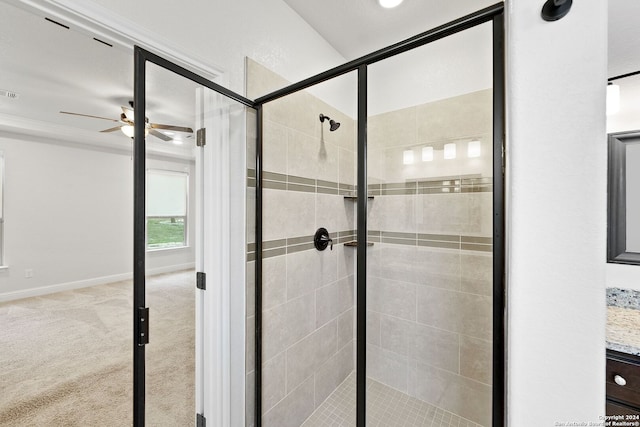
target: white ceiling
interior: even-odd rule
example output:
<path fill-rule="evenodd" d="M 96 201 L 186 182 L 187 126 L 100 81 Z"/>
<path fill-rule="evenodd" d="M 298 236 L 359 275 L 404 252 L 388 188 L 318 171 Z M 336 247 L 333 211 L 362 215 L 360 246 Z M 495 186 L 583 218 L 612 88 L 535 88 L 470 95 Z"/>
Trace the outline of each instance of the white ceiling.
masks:
<path fill-rule="evenodd" d="M 121 133 L 101 134 L 97 131 L 116 125 L 109 121 L 60 115 L 61 110 L 114 118 L 118 119 L 121 105 L 126 105 L 131 98 L 133 83 L 133 72 L 131 52 L 105 46 L 80 33 L 62 28 L 32 14 L 0 1 L 0 88 L 20 93 L 20 99 L 0 98 L 0 120 L 17 117 L 54 125 L 62 130 L 84 132 L 99 141 L 129 146 L 129 142 Z M 407 0 L 396 9 L 386 10 L 379 7 L 376 0 L 326 0 L 320 4 L 306 0 L 283 0 L 289 5 L 348 60 L 371 52 L 492 4 L 494 0 Z M 443 97 L 451 90 L 465 93 L 477 88 L 488 87 L 486 58 L 491 52 L 476 44 L 480 38 L 468 31 L 448 40 L 439 42 L 427 48 L 430 61 L 414 69 L 423 70 L 421 75 L 394 79 L 388 78 L 384 81 L 411 81 L 416 88 L 422 80 L 424 92 L 430 91 L 435 99 Z M 640 13 L 640 2 L 631 0 L 609 0 L 609 76 L 640 70 L 640 30 L 634 20 Z M 172 77 L 166 72 L 150 77 L 147 116 L 154 122 L 193 127 L 193 84 L 181 78 Z M 636 98 L 640 92 L 640 78 L 621 80 L 623 108 L 640 108 Z M 453 52 L 478 55 L 481 73 L 467 74 L 474 69 Z M 394 93 L 390 84 L 374 86 L 381 88 L 379 97 L 389 102 Z M 440 83 L 429 87 L 424 76 L 427 71 L 434 73 Z M 460 76 L 447 73 L 453 66 L 460 72 Z M 448 53 L 450 66 L 440 55 L 443 51 Z M 378 66 L 382 77 L 384 68 L 390 66 L 391 62 Z M 625 85 L 636 85 L 636 89 L 625 91 Z M 393 67 L 408 72 L 408 66 Z M 372 79 L 377 74 L 372 66 Z"/>
<path fill-rule="evenodd" d="M 94 40 L 86 35 L 48 22 L 41 17 L 7 4 L 0 2 L 0 88 L 19 93 L 19 99 L 0 98 L 0 114 L 6 118 L 17 117 L 34 121 L 33 127 L 45 128 L 49 125 L 55 126 L 56 131 L 66 135 L 73 130 L 95 142 L 115 146 L 130 147 L 130 140 L 119 131 L 105 134 L 98 131 L 117 126 L 118 122 L 60 114 L 60 110 L 115 119 L 119 119 L 122 106 L 128 106 L 133 94 L 133 60 L 131 52 L 107 46 Z M 154 67 L 149 67 L 147 82 L 147 116 L 152 122 L 190 127 L 194 127 L 195 107 L 195 84 Z M 181 147 L 149 136 L 150 148 L 170 152 L 191 151 L 186 143 Z M 188 141 L 187 134 L 175 134 Z"/>
<path fill-rule="evenodd" d="M 385 9 L 379 6 L 377 0 L 325 0 L 319 3 L 307 0 L 283 0 L 306 21 L 339 52 L 348 60 L 354 59 L 433 28 L 496 3 L 496 0 L 406 0 L 399 6 L 393 9 Z"/>

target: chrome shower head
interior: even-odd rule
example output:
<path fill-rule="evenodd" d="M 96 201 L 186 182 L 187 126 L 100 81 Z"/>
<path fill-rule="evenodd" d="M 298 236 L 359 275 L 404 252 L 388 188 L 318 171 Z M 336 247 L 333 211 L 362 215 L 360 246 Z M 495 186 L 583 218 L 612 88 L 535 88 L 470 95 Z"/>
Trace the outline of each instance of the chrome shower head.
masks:
<path fill-rule="evenodd" d="M 326 120 L 329 120 L 330 127 L 330 131 L 334 131 L 338 129 L 340 127 L 340 123 L 333 120 L 329 117 L 324 115 L 321 113 L 319 116 L 320 121 L 323 122 Z"/>

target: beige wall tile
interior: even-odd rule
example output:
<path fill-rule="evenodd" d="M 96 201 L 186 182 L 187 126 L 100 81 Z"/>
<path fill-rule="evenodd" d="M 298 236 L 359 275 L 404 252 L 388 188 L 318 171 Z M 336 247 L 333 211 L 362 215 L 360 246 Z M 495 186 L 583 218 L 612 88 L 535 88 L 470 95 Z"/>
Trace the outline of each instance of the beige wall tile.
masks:
<path fill-rule="evenodd" d="M 250 427 L 255 425 L 255 371 L 250 371 L 246 376 L 245 403 L 246 412 L 245 410 L 246 418 L 246 426 Z"/>
<path fill-rule="evenodd" d="M 287 174 L 287 128 L 274 122 L 265 122 L 263 129 L 263 171 Z"/>
<path fill-rule="evenodd" d="M 334 250 L 336 253 L 338 268 L 337 277 L 340 279 L 349 276 L 353 276 L 355 268 L 355 249 L 341 245 L 334 245 Z"/>
<path fill-rule="evenodd" d="M 255 261 L 250 261 L 246 263 L 246 316 L 249 317 L 255 315 Z"/>
<path fill-rule="evenodd" d="M 263 414 L 268 411 L 286 395 L 286 389 L 285 378 L 286 360 L 285 353 L 284 351 L 263 364 L 262 375 L 262 408 Z"/>
<path fill-rule="evenodd" d="M 493 323 L 492 308 L 492 297 L 462 293 L 460 297 L 460 332 L 466 335 L 487 340 L 492 340 L 492 327 Z"/>
<path fill-rule="evenodd" d="M 417 137 L 419 141 L 438 141 L 482 134 L 490 134 L 492 126 L 492 90 L 489 89 L 426 104 L 416 107 Z"/>
<path fill-rule="evenodd" d="M 469 337 L 465 335 L 460 335 L 460 373 L 461 375 L 489 385 L 492 385 L 492 342 L 475 338 Z"/>
<path fill-rule="evenodd" d="M 313 293 L 309 293 L 301 297 L 291 300 L 286 303 L 264 312 L 263 317 L 263 360 L 267 362 L 270 358 L 283 351 L 293 344 L 309 334 L 315 329 L 315 298 Z"/>
<path fill-rule="evenodd" d="M 306 92 L 298 92 L 271 102 L 263 106 L 263 116 L 264 120 L 268 120 L 317 138 L 319 137 L 320 129 L 320 124 L 317 109 L 315 105 L 315 98 Z"/>
<path fill-rule="evenodd" d="M 315 250 L 309 250 L 286 255 L 288 267 L 286 273 L 287 299 L 293 299 L 305 294 L 311 293 L 317 288 L 321 286 L 321 266 L 319 262 L 319 257 Z"/>
<path fill-rule="evenodd" d="M 381 347 L 381 314 L 375 311 L 368 309 L 367 312 L 366 337 L 367 343 L 373 344 L 378 347 Z"/>
<path fill-rule="evenodd" d="M 338 322 L 337 343 L 338 349 L 353 341 L 354 337 L 355 310 L 352 308 L 343 313 L 338 317 Z"/>
<path fill-rule="evenodd" d="M 339 159 L 338 178 L 338 182 L 343 184 L 356 185 L 357 181 L 356 176 L 356 157 L 354 151 L 342 148 L 339 148 L 338 155 Z"/>
<path fill-rule="evenodd" d="M 247 57 L 246 60 L 246 89 L 247 97 L 254 99 L 289 85 L 288 81 L 266 67 L 254 60 Z"/>
<path fill-rule="evenodd" d="M 255 316 L 251 316 L 247 318 L 245 326 L 247 339 L 246 342 L 245 354 L 246 358 L 245 365 L 246 363 L 246 371 L 249 372 L 255 369 Z"/>
<path fill-rule="evenodd" d="M 379 278 L 370 277 L 368 281 L 367 306 L 370 310 L 376 311 L 382 314 L 386 314 L 408 320 L 416 320 L 416 285 Z"/>
<path fill-rule="evenodd" d="M 264 259 L 262 263 L 263 267 L 263 282 L 262 287 L 263 303 L 263 309 L 269 309 L 287 301 L 286 270 L 287 260 L 286 256 L 277 256 Z"/>
<path fill-rule="evenodd" d="M 402 392 L 407 392 L 407 378 L 409 362 L 407 357 L 386 350 L 372 344 L 367 344 L 367 376 L 373 379 L 388 385 Z"/>
<path fill-rule="evenodd" d="M 263 189 L 263 237 L 264 241 L 286 238 L 289 231 L 287 222 L 291 214 L 288 210 L 288 195 L 283 191 L 268 189 Z M 304 208 L 305 212 L 309 210 Z"/>
<path fill-rule="evenodd" d="M 416 283 L 417 279 L 416 274 L 416 253 L 417 249 L 415 246 L 388 244 L 378 244 L 379 248 L 378 251 L 379 257 L 377 260 L 379 263 L 379 277 L 409 283 Z"/>
<path fill-rule="evenodd" d="M 380 315 L 380 346 L 384 349 L 402 356 L 410 356 L 410 346 L 413 347 L 412 339 L 414 338 L 415 332 L 415 322 L 405 320 L 385 315 Z"/>
<path fill-rule="evenodd" d="M 417 140 L 416 125 L 416 107 L 409 108 L 395 111 L 374 116 L 368 118 L 367 140 L 368 146 L 373 150 L 401 145 L 408 145 L 415 144 Z"/>
<path fill-rule="evenodd" d="M 334 355 L 321 366 L 319 368 L 315 374 L 315 407 L 320 406 L 326 399 L 346 378 L 354 369 L 354 364 L 353 347 L 352 342 L 348 342 Z"/>
<path fill-rule="evenodd" d="M 483 254 L 461 253 L 461 290 L 464 292 L 489 296 L 492 296 L 493 290 L 493 256 L 491 253 Z"/>
<path fill-rule="evenodd" d="M 457 333 L 450 332 L 423 325 L 416 324 L 413 330 L 413 335 L 410 341 L 410 357 L 424 363 L 456 373 L 458 373 L 460 368 L 459 357 L 459 338 Z"/>
<path fill-rule="evenodd" d="M 473 227 L 468 224 L 472 221 L 478 221 L 470 214 L 472 210 L 469 204 L 469 199 L 466 194 L 421 194 L 416 196 L 417 200 L 416 205 L 416 229 L 418 233 L 435 234 L 460 234 L 464 231 L 466 232 Z"/>
<path fill-rule="evenodd" d="M 410 365 L 408 378 L 409 382 L 408 389 L 410 395 L 435 405 L 485 426 L 491 425 L 491 387 L 447 371 L 436 368 L 420 362 L 415 362 Z"/>
<path fill-rule="evenodd" d="M 460 251 L 453 250 L 423 247 L 417 247 L 415 261 L 415 279 L 416 283 L 453 290 L 459 290 L 461 269 L 460 260 Z"/>
<path fill-rule="evenodd" d="M 415 196 L 401 195 L 390 195 L 386 196 L 378 197 L 371 202 L 372 208 L 369 214 L 369 218 L 371 222 L 377 224 L 379 230 L 399 232 L 416 232 L 416 219 Z"/>
<path fill-rule="evenodd" d="M 291 346 L 286 352 L 287 384 L 287 390 L 292 390 L 309 377 L 313 377 L 314 373 L 332 356 L 337 352 L 337 321 L 335 320 L 318 329 L 308 336 Z"/>
<path fill-rule="evenodd" d="M 286 210 L 283 212 L 284 218 L 283 230 L 285 230 L 286 237 L 296 237 L 315 234 L 315 214 L 316 210 L 315 203 L 315 194 L 302 192 L 275 190 L 286 194 Z"/>
<path fill-rule="evenodd" d="M 315 408 L 314 403 L 314 378 L 310 377 L 297 388 L 291 392 L 273 408 L 263 416 L 262 423 L 263 427 L 299 427 Z"/>
<path fill-rule="evenodd" d="M 461 325 L 462 307 L 461 294 L 458 292 L 426 286 L 417 286 L 417 322 L 444 330 L 454 332 L 459 332 Z"/>
<path fill-rule="evenodd" d="M 338 306 L 338 282 L 325 286 L 316 290 L 316 327 L 319 327 L 336 318 L 340 312 Z"/>

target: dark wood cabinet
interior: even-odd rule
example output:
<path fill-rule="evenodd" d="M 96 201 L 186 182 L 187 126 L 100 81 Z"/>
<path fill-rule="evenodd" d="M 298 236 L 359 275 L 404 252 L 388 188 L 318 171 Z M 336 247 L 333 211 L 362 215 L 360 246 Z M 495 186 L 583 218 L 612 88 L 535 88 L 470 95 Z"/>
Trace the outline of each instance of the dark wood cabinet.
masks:
<path fill-rule="evenodd" d="M 606 376 L 606 411 L 607 415 L 640 415 L 640 357 L 607 349 Z"/>

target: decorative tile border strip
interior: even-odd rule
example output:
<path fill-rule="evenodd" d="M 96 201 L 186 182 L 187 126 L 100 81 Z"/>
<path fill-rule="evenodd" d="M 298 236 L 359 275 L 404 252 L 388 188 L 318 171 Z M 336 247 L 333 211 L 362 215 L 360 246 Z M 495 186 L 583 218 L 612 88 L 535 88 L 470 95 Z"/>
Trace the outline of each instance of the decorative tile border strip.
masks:
<path fill-rule="evenodd" d="M 452 235 L 409 233 L 369 230 L 368 235 L 368 242 L 439 248 L 488 252 L 493 252 L 492 238 L 487 237 Z M 266 258 L 298 252 L 314 248 L 313 241 L 313 235 L 266 241 L 263 244 L 263 257 Z M 341 244 L 356 240 L 357 230 L 347 230 L 329 234 L 334 241 L 334 245 Z M 247 261 L 255 261 L 255 243 L 248 243 L 247 248 Z"/>
<path fill-rule="evenodd" d="M 492 252 L 493 249 L 491 237 L 455 235 L 429 234 L 396 232 L 373 230 L 368 230 L 368 241 L 373 242 L 405 245 L 463 250 L 467 250 L 488 252 Z"/>
<path fill-rule="evenodd" d="M 263 242 L 263 258 L 267 258 L 277 256 L 294 253 L 315 248 L 313 243 L 314 235 L 306 236 L 296 237 L 266 241 Z M 329 234 L 335 245 L 340 244 L 356 239 L 356 230 L 346 230 Z M 249 243 L 247 246 L 247 261 L 255 261 L 255 243 Z"/>
<path fill-rule="evenodd" d="M 448 194 L 482 192 L 492 192 L 493 182 L 492 177 L 483 177 L 475 176 L 442 177 L 436 180 L 415 180 L 404 182 L 377 184 L 368 184 L 368 192 L 370 196 L 432 194 Z M 354 196 L 358 187 L 354 185 L 314 179 L 265 171 L 263 175 L 263 182 L 264 188 L 271 189 L 350 196 Z M 255 170 L 247 169 L 247 187 L 255 187 Z"/>
<path fill-rule="evenodd" d="M 326 181 L 318 179 L 312 179 L 291 175 L 263 171 L 263 188 L 271 189 L 315 193 L 349 196 L 355 193 L 355 186 L 350 184 L 340 183 L 330 181 Z M 247 187 L 255 187 L 255 170 L 247 169 Z"/>
<path fill-rule="evenodd" d="M 368 184 L 368 193 L 373 196 L 396 195 L 435 194 L 449 194 L 479 192 L 492 192 L 493 188 L 493 179 L 490 177 L 468 176 L 460 176 L 458 177 L 445 177 L 434 180 L 414 180 L 403 182 L 394 183 L 372 184 Z"/>

